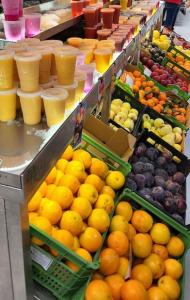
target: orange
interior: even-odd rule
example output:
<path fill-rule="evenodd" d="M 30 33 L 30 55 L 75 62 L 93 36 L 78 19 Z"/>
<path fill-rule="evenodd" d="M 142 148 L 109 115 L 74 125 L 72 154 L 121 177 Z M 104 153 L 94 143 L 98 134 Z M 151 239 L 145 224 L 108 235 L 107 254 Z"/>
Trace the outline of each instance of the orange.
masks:
<path fill-rule="evenodd" d="M 91 174 L 89 175 L 88 175 L 85 181 L 85 183 L 93 185 L 98 192 L 99 193 L 100 193 L 104 185 L 104 183 L 102 179 L 98 176 L 95 174 Z"/>
<path fill-rule="evenodd" d="M 159 244 L 164 245 L 168 243 L 170 239 L 170 232 L 169 227 L 162 223 L 155 223 L 152 228 L 150 234 L 153 241 L 155 243 Z"/>
<path fill-rule="evenodd" d="M 140 88 L 141 86 L 141 81 L 140 80 L 136 80 L 135 83 L 136 86 Z"/>
<path fill-rule="evenodd" d="M 124 232 L 126 235 L 128 232 L 128 227 L 129 227 L 127 219 L 124 217 L 119 215 L 115 215 L 115 217 L 114 215 L 111 221 L 110 229 L 111 233 L 113 231 L 119 231 L 117 230 Z"/>
<path fill-rule="evenodd" d="M 129 268 L 129 260 L 125 257 L 120 257 L 119 260 L 119 266 L 117 272 L 119 274 L 125 279 L 126 276 L 128 272 Z"/>
<path fill-rule="evenodd" d="M 107 165 L 101 160 L 96 158 L 92 158 L 92 164 L 91 162 L 90 172 L 91 174 L 95 174 L 103 179 L 105 178 L 109 170 Z"/>
<path fill-rule="evenodd" d="M 114 208 L 114 201 L 112 197 L 110 195 L 106 194 L 100 194 L 95 204 L 95 208 L 104 208 L 108 214 L 110 214 Z"/>
<path fill-rule="evenodd" d="M 74 239 L 72 235 L 69 231 L 61 229 L 55 229 L 53 230 L 52 231 L 52 236 L 55 240 L 59 242 L 70 249 L 74 248 L 73 247 L 73 245 Z M 58 252 L 56 250 L 52 249 L 50 249 L 51 253 L 55 256 L 59 255 L 58 254 Z"/>
<path fill-rule="evenodd" d="M 62 158 L 67 160 L 71 160 L 72 159 L 74 150 L 73 149 L 71 145 L 69 145 L 65 150 L 62 155 Z"/>
<path fill-rule="evenodd" d="M 99 279 L 97 280 L 103 280 L 104 278 L 104 276 L 100 273 L 97 271 L 93 274 L 92 279 L 92 281 L 95 280 Z"/>
<path fill-rule="evenodd" d="M 172 236 L 168 244 L 167 243 L 167 248 L 169 255 L 173 256 L 174 257 L 179 257 L 184 253 L 185 247 L 184 243 L 180 238 L 176 236 Z"/>
<path fill-rule="evenodd" d="M 47 184 L 52 184 L 54 181 L 55 180 L 57 171 L 55 167 L 54 166 L 48 175 L 45 180 Z"/>
<path fill-rule="evenodd" d="M 64 212 L 61 219 L 60 224 L 61 229 L 65 229 L 71 232 L 74 236 L 78 236 L 82 231 L 83 224 L 81 216 L 76 212 L 74 211 L 69 210 Z"/>
<path fill-rule="evenodd" d="M 123 256 L 127 254 L 129 249 L 129 242 L 127 236 L 121 231 L 115 231 L 111 233 L 110 233 L 108 237 L 107 242 L 108 247 L 114 249 L 117 253 L 119 256 Z"/>
<path fill-rule="evenodd" d="M 104 275 L 111 275 L 117 272 L 119 265 L 119 256 L 116 251 L 110 248 L 105 248 L 100 254 L 100 269 L 99 267 L 100 272 Z"/>
<path fill-rule="evenodd" d="M 168 297 L 169 300 L 177 300 L 179 298 L 180 294 L 180 287 L 177 281 L 172 278 L 172 277 L 166 275 L 162 277 L 161 277 L 158 282 L 158 286 L 163 290 Z"/>
<path fill-rule="evenodd" d="M 152 88 L 148 87 L 146 82 L 146 86 L 144 90 L 146 90 L 144 91 L 148 93 L 152 91 Z"/>
<path fill-rule="evenodd" d="M 50 184 L 49 186 L 48 184 L 46 191 L 46 195 L 45 193 L 46 198 L 50 199 L 51 197 L 52 192 L 53 192 L 56 187 L 56 185 L 54 184 Z"/>
<path fill-rule="evenodd" d="M 139 86 L 135 84 L 132 86 L 133 91 L 137 93 L 138 91 L 139 93 Z"/>
<path fill-rule="evenodd" d="M 31 218 L 30 223 L 30 224 L 34 225 L 41 230 L 50 235 L 51 235 L 52 230 L 52 226 L 49 220 L 46 218 L 42 216 L 38 216 Z M 43 246 L 44 242 L 33 236 L 32 238 L 32 242 L 36 244 L 41 246 L 42 244 Z"/>
<path fill-rule="evenodd" d="M 147 81 L 147 86 L 150 87 L 154 87 L 154 82 L 152 81 Z"/>
<path fill-rule="evenodd" d="M 73 175 L 71 174 L 66 174 L 65 176 L 64 174 L 59 183 L 59 186 L 65 186 L 69 188 L 73 193 L 74 194 L 78 191 L 80 184 L 79 180 Z"/>
<path fill-rule="evenodd" d="M 107 283 L 102 280 L 93 280 L 88 286 L 85 293 L 85 300 L 113 300 L 113 299 L 112 295 L 111 290 Z"/>
<path fill-rule="evenodd" d="M 80 246 L 80 245 L 78 237 L 74 236 L 73 239 L 73 250 L 75 250 L 81 247 Z"/>
<path fill-rule="evenodd" d="M 132 250 L 134 255 L 139 258 L 145 258 L 149 256 L 151 252 L 152 248 L 152 242 L 151 238 L 149 234 L 148 234 L 139 233 L 135 235 L 132 240 Z"/>
<path fill-rule="evenodd" d="M 133 238 L 136 234 L 136 229 L 133 227 L 134 226 L 129 223 L 128 226 L 128 234 L 127 234 L 129 241 L 132 241 Z"/>
<path fill-rule="evenodd" d="M 63 173 L 62 171 L 58 170 L 57 169 L 56 177 L 53 183 L 57 186 L 58 184 L 59 186 L 59 183 L 64 174 Z"/>
<path fill-rule="evenodd" d="M 92 212 L 92 208 L 91 204 L 88 199 L 87 199 L 83 197 L 79 197 L 75 198 L 73 203 L 71 207 L 71 210 L 78 212 L 82 218 L 83 219 L 89 218 L 88 217 L 91 213 Z"/>
<path fill-rule="evenodd" d="M 57 171 L 58 170 L 59 170 L 63 172 L 64 174 L 67 165 L 68 163 L 69 162 L 65 159 L 62 158 L 58 160 L 56 164 Z"/>
<path fill-rule="evenodd" d="M 59 203 L 63 210 L 66 209 L 68 209 L 72 204 L 74 199 L 73 196 L 72 192 L 68 187 L 62 186 L 57 186 L 53 191 L 50 197 L 50 199 L 51 199 Z"/>
<path fill-rule="evenodd" d="M 122 201 L 117 205 L 115 214 L 118 215 L 124 216 L 127 220 L 128 222 L 130 221 L 133 214 L 133 210 L 131 205 L 127 202 L 126 201 Z"/>
<path fill-rule="evenodd" d="M 29 212 L 28 215 L 29 219 L 29 223 L 32 223 L 32 218 L 36 217 L 37 216 L 39 215 L 35 212 Z"/>
<path fill-rule="evenodd" d="M 154 280 L 155 279 L 157 279 L 161 277 L 164 273 L 165 268 L 163 260 L 161 259 L 159 255 L 152 253 L 154 254 L 151 254 L 144 260 L 144 264 L 150 268 L 152 272 Z"/>
<path fill-rule="evenodd" d="M 84 164 L 82 162 L 74 160 L 73 160 L 69 162 L 68 163 L 65 170 L 65 174 L 69 174 L 73 175 L 81 182 L 83 182 L 85 169 L 84 166 Z"/>
<path fill-rule="evenodd" d="M 102 194 L 106 194 L 110 195 L 114 200 L 115 196 L 115 192 L 110 186 L 106 185 L 102 188 L 101 192 Z"/>
<path fill-rule="evenodd" d="M 39 207 L 42 199 L 42 195 L 40 191 L 37 191 L 33 196 L 29 202 L 28 203 L 28 211 L 31 212 L 38 210 Z"/>
<path fill-rule="evenodd" d="M 79 248 L 74 251 L 74 252 L 81 257 L 86 261 L 88 262 L 92 262 L 92 257 L 90 253 L 86 250 L 82 248 Z M 79 270 L 79 266 L 76 265 L 78 264 L 74 264 L 74 263 L 70 261 L 66 261 L 66 265 L 70 268 L 75 272 L 77 272 Z"/>
<path fill-rule="evenodd" d="M 163 290 L 156 286 L 152 286 L 154 287 L 151 287 L 148 291 L 149 300 L 169 300 L 169 299 Z"/>
<path fill-rule="evenodd" d="M 47 184 L 44 180 L 43 182 L 40 186 L 38 190 L 41 194 L 43 198 L 46 194 Z"/>
<path fill-rule="evenodd" d="M 102 244 L 102 237 L 100 233 L 94 228 L 90 227 L 87 227 L 85 231 L 80 235 L 79 240 L 81 246 L 88 251 L 94 253 L 92 252 L 96 252 L 99 249 Z"/>
<path fill-rule="evenodd" d="M 96 201 L 98 197 L 98 193 L 94 186 L 90 184 L 85 183 L 85 184 L 80 185 L 78 192 L 78 197 L 82 197 L 86 198 L 91 202 L 89 203 L 94 204 Z"/>
<path fill-rule="evenodd" d="M 79 149 L 75 150 L 73 154 L 73 158 L 71 159 L 82 162 L 85 168 L 85 169 L 89 169 L 91 165 L 92 161 L 92 159 L 90 153 L 89 153 L 86 151 L 82 149 Z"/>
<path fill-rule="evenodd" d="M 88 226 L 92 227 L 96 229 L 101 233 L 104 233 L 109 227 L 110 223 L 110 219 L 108 214 L 104 209 L 100 208 L 96 208 L 94 209 L 93 209 L 89 217 L 88 218 Z"/>
<path fill-rule="evenodd" d="M 166 247 L 162 245 L 156 244 L 154 244 L 152 250 L 152 252 L 160 256 L 162 258 L 160 259 L 166 260 L 168 257 L 168 251 Z"/>
<path fill-rule="evenodd" d="M 122 287 L 121 288 L 121 300 L 148 300 L 148 295 L 144 287 L 141 282 L 140 282 L 136 280 L 131 279 L 131 280 L 126 281 Z"/>
<path fill-rule="evenodd" d="M 165 275 L 169 275 L 170 276 L 174 279 L 178 280 L 181 277 L 183 273 L 183 269 L 182 265 L 178 260 L 169 258 L 170 259 L 168 259 L 164 261 L 165 269 Z"/>
<path fill-rule="evenodd" d="M 149 289 L 151 287 L 153 279 L 152 273 L 150 268 L 147 266 L 143 264 L 139 264 L 134 267 L 133 268 L 131 272 L 131 278 L 137 280 L 142 283 L 145 288 L 145 289 Z"/>
<path fill-rule="evenodd" d="M 153 224 L 153 220 L 150 214 L 145 211 L 141 210 L 138 210 L 134 211 L 131 221 L 132 225 L 136 228 L 135 229 L 141 233 L 146 233 L 151 229 Z"/>
<path fill-rule="evenodd" d="M 117 274 L 115 274 L 113 275 L 107 276 L 105 279 L 105 281 L 109 286 L 111 290 L 112 294 L 113 300 L 120 300 L 121 298 L 120 299 L 121 293 L 121 288 L 124 283 L 124 280 L 121 275 Z"/>
<path fill-rule="evenodd" d="M 38 212 L 40 216 L 46 217 L 50 222 L 53 225 L 57 223 L 58 223 L 62 216 L 62 211 L 61 206 L 57 202 L 50 200 L 46 198 L 43 198 L 40 204 Z"/>
<path fill-rule="evenodd" d="M 106 184 L 115 190 L 120 190 L 118 189 L 122 188 L 125 183 L 125 177 L 122 172 L 118 171 L 111 171 L 107 174 L 106 179 Z"/>
<path fill-rule="evenodd" d="M 133 76 L 137 78 L 139 78 L 141 76 L 141 72 L 136 70 L 133 72 Z"/>

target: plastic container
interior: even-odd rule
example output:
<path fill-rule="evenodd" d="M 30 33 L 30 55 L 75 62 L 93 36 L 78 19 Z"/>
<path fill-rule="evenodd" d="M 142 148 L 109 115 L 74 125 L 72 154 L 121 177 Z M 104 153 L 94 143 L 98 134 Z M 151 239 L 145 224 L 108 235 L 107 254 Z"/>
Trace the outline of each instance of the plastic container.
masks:
<path fill-rule="evenodd" d="M 111 8 L 115 9 L 113 19 L 113 24 L 119 24 L 119 19 L 120 15 L 121 5 L 109 5 L 109 8 Z"/>
<path fill-rule="evenodd" d="M 19 17 L 22 17 L 23 15 L 23 0 L 19 0 Z"/>
<path fill-rule="evenodd" d="M 111 8 L 105 8 L 101 9 L 102 18 L 103 20 L 103 24 L 104 28 L 109 29 L 111 29 L 112 28 L 114 13 L 115 10 Z"/>
<path fill-rule="evenodd" d="M 73 84 L 75 70 L 76 64 L 76 60 L 77 56 L 75 50 L 74 52 L 75 48 L 74 50 L 67 50 L 57 51 L 54 53 L 55 57 L 58 80 L 58 83 L 61 85 L 69 85 Z"/>
<path fill-rule="evenodd" d="M 3 9 L 5 17 L 5 20 L 10 21 L 17 21 L 19 19 L 21 11 L 21 0 L 4 0 L 0 1 L 2 2 Z"/>
<path fill-rule="evenodd" d="M 78 84 L 75 80 L 74 83 L 71 85 L 60 85 L 55 82 L 54 85 L 57 88 L 61 88 L 66 90 L 68 94 L 68 96 L 66 100 L 65 107 L 68 110 L 72 109 L 74 107 L 76 98 L 76 92 L 78 85 Z"/>
<path fill-rule="evenodd" d="M 16 117 L 16 90 L 18 89 L 13 89 L 5 91 L 0 91 L 0 121 L 5 122 L 11 121 L 15 119 Z"/>
<path fill-rule="evenodd" d="M 96 38 L 97 36 L 97 26 L 95 27 L 84 27 L 85 38 Z"/>
<path fill-rule="evenodd" d="M 37 13 L 30 13 L 32 14 L 27 14 L 23 17 L 25 17 L 25 25 L 26 37 L 32 37 L 40 33 L 40 26 L 41 18 L 41 14 Z"/>
<path fill-rule="evenodd" d="M 94 7 L 88 6 L 90 7 L 87 7 L 83 9 L 85 22 L 87 28 L 88 27 L 93 27 L 98 24 L 98 18 L 97 9 L 98 8 Z"/>
<path fill-rule="evenodd" d="M 72 16 L 75 17 L 81 15 L 83 11 L 84 5 L 84 1 L 82 0 L 78 0 L 80 1 L 71 1 Z"/>
<path fill-rule="evenodd" d="M 76 91 L 76 102 L 78 102 L 84 94 L 84 92 L 85 82 L 87 77 L 85 73 L 75 73 L 75 78 L 74 78 L 75 80 L 78 84 Z"/>
<path fill-rule="evenodd" d="M 120 0 L 121 10 L 126 10 L 128 6 L 128 0 Z"/>
<path fill-rule="evenodd" d="M 22 18 L 19 20 L 11 21 L 3 20 L 4 31 L 5 33 L 6 40 L 14 42 L 16 42 L 23 39 L 24 26 L 24 22 L 23 22 Z"/>
<path fill-rule="evenodd" d="M 77 72 L 82 72 L 86 74 L 86 80 L 84 90 L 86 93 L 90 91 L 92 89 L 93 85 L 94 74 L 95 68 L 95 64 L 93 63 L 86 65 L 81 65 L 77 67 Z"/>
<path fill-rule="evenodd" d="M 67 42 L 69 45 L 77 48 L 80 47 L 81 43 L 82 44 L 83 39 L 82 38 L 74 37 L 70 37 L 72 38 L 68 38 L 67 41 Z"/>
<path fill-rule="evenodd" d="M 108 38 L 111 34 L 112 33 L 111 30 L 107 29 L 101 29 L 103 30 L 99 30 L 97 31 L 98 39 L 99 40 L 104 40 Z"/>
<path fill-rule="evenodd" d="M 101 73 L 102 73 L 106 72 L 110 65 L 112 57 L 113 50 L 109 48 L 105 49 L 106 48 L 99 48 L 94 51 L 95 60 L 96 66 L 96 70 Z"/>
<path fill-rule="evenodd" d="M 1 91 L 5 90 L 9 90 L 13 88 L 13 79 L 14 73 L 13 75 L 14 70 L 14 66 L 13 62 L 14 52 L 13 52 L 6 50 L 1 50 L 0 53 L 0 72 L 1 76 L 0 85 L 0 89 Z"/>

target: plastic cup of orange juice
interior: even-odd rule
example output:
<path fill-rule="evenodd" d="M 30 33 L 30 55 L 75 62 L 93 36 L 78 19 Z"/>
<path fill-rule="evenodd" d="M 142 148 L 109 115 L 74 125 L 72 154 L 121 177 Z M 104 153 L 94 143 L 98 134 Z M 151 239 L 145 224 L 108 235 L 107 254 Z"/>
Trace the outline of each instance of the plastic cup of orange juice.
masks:
<path fill-rule="evenodd" d="M 71 46 L 78 48 L 81 44 L 83 40 L 84 39 L 76 37 L 72 37 L 67 39 L 67 43 Z"/>
<path fill-rule="evenodd" d="M 49 82 L 51 73 L 52 54 L 53 51 L 52 48 L 48 47 L 38 47 L 38 46 L 35 48 L 37 52 L 41 54 L 41 57 L 39 71 L 39 80 L 40 84 L 44 84 Z"/>
<path fill-rule="evenodd" d="M 17 89 L 15 88 L 13 89 L 4 91 L 0 91 L 0 121 L 5 122 L 14 120 L 16 117 L 16 93 Z"/>
<path fill-rule="evenodd" d="M 55 47 L 59 47 L 63 46 L 63 42 L 60 40 L 44 40 L 46 41 L 42 41 L 41 40 L 40 45 L 44 46 Z"/>
<path fill-rule="evenodd" d="M 96 49 L 94 52 L 95 57 L 96 69 L 98 72 L 102 73 L 106 72 L 110 65 L 110 63 L 112 55 L 112 50 L 110 49 L 103 49 L 99 48 L 101 49 Z"/>
<path fill-rule="evenodd" d="M 76 64 L 77 55 L 75 51 L 71 49 L 69 50 L 55 51 L 54 56 L 55 54 L 56 70 L 57 68 L 58 83 L 61 85 L 69 85 L 73 84 Z"/>
<path fill-rule="evenodd" d="M 26 38 L 22 40 L 17 42 L 17 44 L 21 44 L 24 45 L 22 44 L 29 46 L 35 46 L 39 44 L 40 44 L 40 39 L 36 38 Z"/>
<path fill-rule="evenodd" d="M 85 85 L 84 90 L 85 92 L 89 92 L 92 89 L 93 85 L 94 76 L 95 66 L 96 66 L 95 63 L 89 63 L 91 64 L 86 64 L 78 66 L 77 68 L 77 72 L 81 73 L 85 73 L 86 75 Z"/>
<path fill-rule="evenodd" d="M 54 86 L 56 87 L 65 89 L 68 93 L 68 96 L 66 102 L 66 109 L 69 110 L 73 108 L 75 104 L 76 98 L 76 92 L 77 90 L 78 84 L 75 80 L 72 85 L 59 85 L 56 81 Z"/>
<path fill-rule="evenodd" d="M 75 75 L 75 80 L 78 84 L 78 86 L 76 90 L 76 101 L 77 103 L 84 94 L 85 80 L 86 82 L 87 76 L 85 73 L 76 72 Z"/>
<path fill-rule="evenodd" d="M 8 90 L 13 88 L 13 62 L 14 52 L 13 52 L 6 50 L 1 50 L 0 53 L 0 90 Z"/>

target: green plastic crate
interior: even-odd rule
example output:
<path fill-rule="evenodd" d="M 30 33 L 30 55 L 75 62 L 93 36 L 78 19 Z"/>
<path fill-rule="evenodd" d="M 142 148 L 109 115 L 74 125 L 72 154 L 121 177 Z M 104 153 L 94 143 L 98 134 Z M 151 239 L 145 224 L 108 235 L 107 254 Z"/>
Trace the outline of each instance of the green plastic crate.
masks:
<path fill-rule="evenodd" d="M 169 226 L 170 229 L 174 234 L 179 236 L 183 241 L 185 245 L 185 251 L 184 253 L 179 259 L 183 266 L 184 272 L 183 276 L 182 277 L 179 281 L 179 282 L 181 289 L 181 295 L 179 299 L 177 300 L 189 300 L 189 291 L 188 293 L 189 288 L 188 283 L 189 285 L 190 275 L 189 267 L 190 259 L 190 233 L 187 228 L 186 228 L 182 225 L 181 225 L 172 218 L 161 211 L 157 208 L 153 206 L 153 205 L 142 198 L 134 192 L 133 192 L 129 189 L 125 189 L 118 199 L 117 202 L 118 203 L 125 200 L 132 204 L 133 208 L 136 209 L 142 209 L 146 211 L 152 215 L 153 219 L 155 219 L 164 223 Z"/>
<path fill-rule="evenodd" d="M 31 224 L 30 229 L 30 234 L 44 241 L 45 245 L 58 251 L 60 255 L 57 257 L 52 256 L 46 249 L 45 247 L 42 248 L 36 245 L 32 245 L 31 249 L 33 272 L 33 279 L 46 288 L 56 297 L 60 300 L 67 300 L 67 294 L 69 294 L 68 299 L 72 299 L 71 296 L 75 291 L 80 289 L 83 284 L 88 280 L 90 275 L 99 267 L 99 256 L 101 248 L 94 255 L 92 263 L 87 262 L 70 250 Z M 84 134 L 82 138 L 81 147 L 91 153 L 93 157 L 97 157 L 105 161 L 112 170 L 119 170 L 123 172 L 125 176 L 131 171 L 131 166 L 116 155 L 92 139 L 88 135 Z M 80 266 L 78 272 L 74 272 L 63 262 L 63 258 L 70 261 Z M 104 241 L 108 232 L 106 232 L 102 236 Z M 110 216 L 112 219 L 113 212 Z M 78 300 L 81 298 L 73 298 Z"/>

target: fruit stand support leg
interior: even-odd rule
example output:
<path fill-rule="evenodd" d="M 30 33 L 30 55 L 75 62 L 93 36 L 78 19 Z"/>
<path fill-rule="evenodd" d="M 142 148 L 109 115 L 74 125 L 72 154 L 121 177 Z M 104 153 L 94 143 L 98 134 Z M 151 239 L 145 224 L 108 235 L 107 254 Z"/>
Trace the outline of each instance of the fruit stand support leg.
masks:
<path fill-rule="evenodd" d="M 101 113 L 101 117 L 103 122 L 107 124 L 108 124 L 109 118 L 110 109 L 111 105 L 111 86 L 110 86 L 106 89 L 104 97 L 103 105 Z"/>

